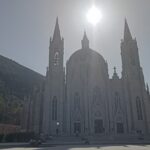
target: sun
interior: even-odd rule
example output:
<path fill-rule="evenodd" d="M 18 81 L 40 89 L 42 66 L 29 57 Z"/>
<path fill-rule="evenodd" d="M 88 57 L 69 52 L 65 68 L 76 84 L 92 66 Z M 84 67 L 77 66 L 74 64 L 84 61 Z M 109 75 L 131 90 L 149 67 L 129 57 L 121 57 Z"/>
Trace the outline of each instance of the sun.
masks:
<path fill-rule="evenodd" d="M 89 10 L 87 14 L 87 18 L 88 22 L 95 26 L 96 24 L 97 26 L 97 22 L 98 24 L 102 18 L 102 14 L 100 10 L 93 5 L 91 9 Z"/>

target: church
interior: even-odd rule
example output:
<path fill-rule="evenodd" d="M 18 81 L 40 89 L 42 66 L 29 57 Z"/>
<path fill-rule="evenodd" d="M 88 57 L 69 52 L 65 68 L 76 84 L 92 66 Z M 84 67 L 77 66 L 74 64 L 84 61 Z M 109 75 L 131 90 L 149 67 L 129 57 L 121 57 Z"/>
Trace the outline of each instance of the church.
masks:
<path fill-rule="evenodd" d="M 53 36 L 50 40 L 49 51 L 49 66 L 48 64 L 45 80 L 42 89 L 39 90 L 38 95 L 33 101 L 37 101 L 34 104 L 34 113 L 32 113 L 32 119 L 31 130 L 37 133 L 43 133 L 44 135 L 59 136 L 91 136 L 130 135 L 136 135 L 140 134 L 145 135 L 150 135 L 150 97 L 148 85 L 145 85 L 144 76 L 140 62 L 137 43 L 136 39 L 132 37 L 127 21 L 125 19 L 124 35 L 120 45 L 121 49 L 122 69 L 121 79 L 117 74 L 115 66 L 114 69 L 113 77 L 110 78 L 108 72 L 108 64 L 101 54 L 89 47 L 89 41 L 85 32 L 81 44 L 81 48 L 71 55 L 65 66 L 64 64 L 64 40 L 61 36 L 58 20 L 57 17 Z"/>

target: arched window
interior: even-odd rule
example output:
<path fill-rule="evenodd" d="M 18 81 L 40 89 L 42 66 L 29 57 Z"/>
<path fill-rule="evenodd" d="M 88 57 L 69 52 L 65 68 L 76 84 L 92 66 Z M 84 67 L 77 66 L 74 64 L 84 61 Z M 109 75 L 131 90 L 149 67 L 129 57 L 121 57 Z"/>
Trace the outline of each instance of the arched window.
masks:
<path fill-rule="evenodd" d="M 80 109 L 80 97 L 78 93 L 76 92 L 74 96 L 74 108 L 75 110 Z"/>
<path fill-rule="evenodd" d="M 115 111 L 118 111 L 116 110 L 121 109 L 120 98 L 119 93 L 117 92 L 115 92 Z"/>
<path fill-rule="evenodd" d="M 56 96 L 54 96 L 52 102 L 52 120 L 57 120 L 57 100 Z"/>
<path fill-rule="evenodd" d="M 55 66 L 59 64 L 59 53 L 57 51 L 54 56 L 54 64 Z"/>
<path fill-rule="evenodd" d="M 136 102 L 137 114 L 138 120 L 143 120 L 142 108 L 140 98 L 138 97 L 136 98 Z"/>

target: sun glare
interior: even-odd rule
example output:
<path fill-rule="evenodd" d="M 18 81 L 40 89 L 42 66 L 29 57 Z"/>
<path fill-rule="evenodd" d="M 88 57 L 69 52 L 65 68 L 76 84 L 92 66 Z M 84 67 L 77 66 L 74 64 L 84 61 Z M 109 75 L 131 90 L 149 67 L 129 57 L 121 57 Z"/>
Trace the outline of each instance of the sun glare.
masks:
<path fill-rule="evenodd" d="M 102 18 L 102 14 L 98 8 L 97 8 L 93 5 L 91 9 L 89 10 L 87 14 L 87 18 L 88 22 L 95 26 Z"/>

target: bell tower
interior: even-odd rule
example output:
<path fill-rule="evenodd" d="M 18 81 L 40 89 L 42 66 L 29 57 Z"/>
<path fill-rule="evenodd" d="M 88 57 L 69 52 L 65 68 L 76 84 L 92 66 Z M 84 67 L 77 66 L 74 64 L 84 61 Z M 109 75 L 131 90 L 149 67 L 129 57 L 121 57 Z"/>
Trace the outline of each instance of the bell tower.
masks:
<path fill-rule="evenodd" d="M 64 89 L 64 71 L 63 67 L 64 49 L 64 40 L 61 36 L 59 26 L 58 19 L 57 17 L 56 22 L 53 37 L 54 38 L 50 38 L 49 55 L 49 65 L 47 69 L 46 81 L 45 86 L 45 95 L 44 104 L 45 102 L 44 108 L 43 125 L 43 129 L 45 134 L 54 135 L 60 135 L 62 134 L 63 116 L 63 109 Z"/>
<path fill-rule="evenodd" d="M 138 50 L 137 43 L 136 39 L 133 39 L 131 33 L 126 19 L 125 19 L 124 36 L 124 37 L 121 43 L 121 48 L 122 64 L 123 69 L 122 73 L 123 77 L 127 75 L 130 76 L 134 76 L 136 78 L 141 78 L 143 83 L 142 82 L 143 86 L 145 86 L 144 83 L 143 74 L 142 69 L 140 65 L 139 54 Z"/>
<path fill-rule="evenodd" d="M 126 19 L 125 18 L 124 36 L 123 40 L 121 42 L 121 47 L 122 67 L 122 79 L 124 87 L 124 91 L 125 99 L 127 102 L 127 107 L 129 128 L 129 132 L 134 132 L 138 134 L 139 133 L 143 133 L 143 134 L 147 132 L 147 128 L 146 125 L 147 120 L 145 107 L 146 103 L 145 91 L 145 85 L 143 73 L 142 69 L 140 65 L 139 55 L 137 43 L 136 39 L 133 39 L 131 33 Z"/>

